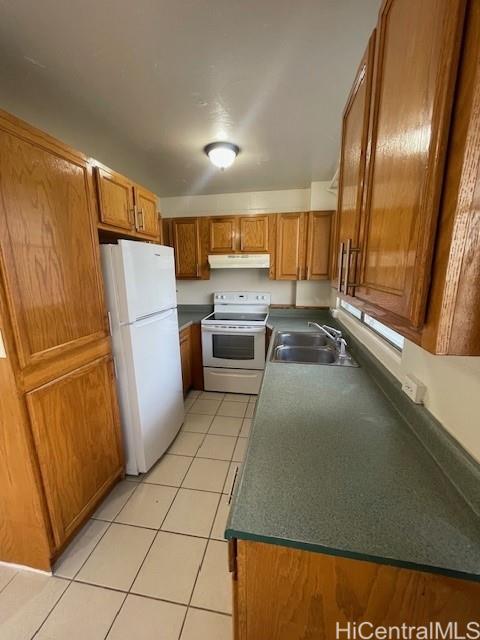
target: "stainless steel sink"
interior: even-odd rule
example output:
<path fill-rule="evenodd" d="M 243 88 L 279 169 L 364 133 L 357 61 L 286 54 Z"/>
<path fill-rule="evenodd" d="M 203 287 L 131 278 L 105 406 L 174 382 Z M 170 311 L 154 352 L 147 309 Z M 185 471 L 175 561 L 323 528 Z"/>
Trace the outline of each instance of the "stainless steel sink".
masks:
<path fill-rule="evenodd" d="M 309 332 L 279 332 L 277 335 L 277 343 L 285 346 L 306 347 L 322 347 L 327 345 L 327 338 L 324 334 Z"/>
<path fill-rule="evenodd" d="M 341 366 L 359 367 L 347 351 L 345 356 L 341 356 L 334 343 L 321 333 L 309 332 L 278 332 L 275 337 L 270 360 L 273 362 L 284 363 L 309 364 Z"/>
<path fill-rule="evenodd" d="M 336 359 L 336 355 L 333 350 L 325 348 L 308 347 L 300 346 L 288 346 L 280 345 L 274 349 L 274 360 L 284 362 L 310 363 L 323 364 L 333 364 Z"/>

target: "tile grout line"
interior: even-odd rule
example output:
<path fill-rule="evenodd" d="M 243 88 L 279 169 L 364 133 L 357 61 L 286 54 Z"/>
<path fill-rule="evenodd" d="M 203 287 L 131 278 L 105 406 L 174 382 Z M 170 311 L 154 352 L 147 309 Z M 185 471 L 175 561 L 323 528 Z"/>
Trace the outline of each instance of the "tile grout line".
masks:
<path fill-rule="evenodd" d="M 181 487 L 178 487 L 173 498 L 171 503 L 163 519 L 159 528 L 154 536 L 150 545 L 131 583 L 128 591 L 128 595 L 132 594 L 133 595 L 131 590 L 134 585 L 137 578 L 144 565 L 150 551 L 153 545 L 157 539 L 162 527 L 172 507 L 179 492 Z M 183 629 L 188 611 L 188 606 L 185 607 L 185 612 L 178 636 L 178 640 L 180 639 Z M 186 476 L 194 461 L 196 456 L 194 456 L 190 462 L 181 482 L 183 482 Z M 205 435 L 204 435 L 198 448 L 197 449 L 197 453 L 199 448 L 205 439 Z"/>
<path fill-rule="evenodd" d="M 65 589 L 60 595 L 48 612 L 40 624 L 35 631 L 32 636 L 30 636 L 31 640 L 35 638 L 50 616 L 54 610 L 63 598 L 71 586 L 73 582 L 73 580 L 65 578 L 58 578 L 68 582 L 69 583 Z"/>
<path fill-rule="evenodd" d="M 235 443 L 230 458 L 225 460 L 229 465 L 224 483 L 220 492 L 197 489 L 188 489 L 194 491 L 201 491 L 220 495 L 209 532 L 208 537 L 196 536 L 189 534 L 165 531 L 164 532 L 207 540 L 193 585 L 188 604 L 175 602 L 141 594 L 132 593 L 131 589 L 145 563 L 146 559 L 162 528 L 181 489 L 184 481 L 195 459 L 205 459 L 218 460 L 218 458 L 208 458 L 197 455 L 205 440 L 207 435 L 216 435 L 222 437 L 233 437 L 220 434 L 210 434 L 209 430 L 215 417 L 239 417 L 241 416 L 222 416 L 217 413 L 224 399 L 220 401 L 210 423 L 207 432 L 199 435 L 203 436 L 193 457 L 182 454 L 169 454 L 192 458 L 184 474 L 179 487 L 174 487 L 157 483 L 149 483 L 145 478 L 139 481 L 132 481 L 136 486 L 122 506 L 111 521 L 90 517 L 94 520 L 109 523 L 104 532 L 100 537 L 85 560 L 72 578 L 51 574 L 60 579 L 69 583 L 66 588 L 55 602 L 42 622 L 35 632 L 33 637 L 39 632 L 70 587 L 72 583 L 85 584 L 98 588 L 103 588 L 126 594 L 104 637 L 107 638 L 129 595 L 134 595 L 152 600 L 170 602 L 177 605 L 185 607 L 185 613 L 179 634 L 180 639 L 183 632 L 189 608 L 202 610 L 231 618 L 231 614 L 217 611 L 202 607 L 196 607 L 191 604 L 194 592 L 197 585 L 199 575 L 204 563 L 207 550 L 211 540 L 218 541 L 212 537 L 213 528 L 220 508 L 224 490 L 232 463 L 239 465 L 243 464 L 233 459 L 243 425 L 250 401 L 247 401 L 244 415 L 241 418 L 242 424 L 237 436 L 233 436 Z M 156 532 L 130 585 L 128 591 L 82 581 L 78 579 L 78 575 L 90 558 L 104 537 L 114 524 L 142 528 Z M 175 493 L 159 528 L 157 529 L 126 523 L 116 522 L 116 519 L 132 498 L 141 484 L 145 484 L 157 486 L 165 486 L 176 489 Z M 197 399 L 202 398 L 200 393 L 194 400 L 190 408 L 191 410 Z M 17 572 L 2 589 L 6 588 L 15 577 Z M 188 410 L 187 415 L 194 412 Z M 197 415 L 208 415 L 206 414 L 193 414 Z"/>
<path fill-rule="evenodd" d="M 194 608 L 191 603 L 198 581 L 199 576 L 204 563 L 206 554 L 209 546 L 212 539 L 211 536 L 223 495 L 223 491 L 222 491 L 211 525 L 208 539 L 195 579 L 191 592 L 184 621 L 180 630 L 179 640 L 181 640 L 181 638 L 185 624 L 189 609 Z M 228 475 L 235 451 L 236 446 L 239 436 L 237 435 L 229 462 L 229 468 L 222 489 L 224 488 Z M 218 408 L 214 415 L 214 418 L 218 416 Z M 194 459 L 202 456 L 198 456 L 198 449 Z M 221 416 L 225 418 L 229 416 Z M 242 419 L 242 426 L 243 424 L 243 418 Z M 223 437 L 229 437 L 228 435 Z M 247 409 L 245 409 L 246 414 Z M 241 429 L 240 427 L 239 434 Z"/>
<path fill-rule="evenodd" d="M 140 483 L 131 483 L 136 485 L 135 487 L 125 502 L 113 518 L 112 520 L 103 520 L 100 518 L 94 518 L 92 515 L 89 520 L 94 520 L 104 522 L 109 522 L 108 526 L 88 555 L 87 557 L 80 567 L 75 573 L 72 579 L 74 582 L 78 575 L 85 565 L 91 556 L 107 533 L 111 528 L 115 521 L 115 519 L 120 513 L 131 498 L 137 490 Z"/>
<path fill-rule="evenodd" d="M 15 570 L 14 574 L 13 574 L 7 582 L 0 590 L 0 594 L 4 591 L 16 576 L 18 575 L 19 571 L 20 570 Z"/>

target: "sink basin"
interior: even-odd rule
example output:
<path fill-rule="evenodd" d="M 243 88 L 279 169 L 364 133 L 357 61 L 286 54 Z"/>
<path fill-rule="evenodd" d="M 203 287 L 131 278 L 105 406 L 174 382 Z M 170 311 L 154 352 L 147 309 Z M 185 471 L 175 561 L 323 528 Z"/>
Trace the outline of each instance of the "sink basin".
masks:
<path fill-rule="evenodd" d="M 358 365 L 347 352 L 346 357 L 340 357 L 339 353 L 333 341 L 322 333 L 305 331 L 297 332 L 289 332 L 281 331 L 275 334 L 274 342 L 270 359 L 272 362 L 287 363 L 325 365 L 358 367 Z"/>
<path fill-rule="evenodd" d="M 275 348 L 273 360 L 281 362 L 311 363 L 324 364 L 332 364 L 336 361 L 337 357 L 336 353 L 332 349 L 300 346 L 284 346 L 282 345 Z"/>
<path fill-rule="evenodd" d="M 324 334 L 309 332 L 278 332 L 277 337 L 276 344 L 279 344 L 287 346 L 310 347 L 321 347 L 327 345 L 327 338 Z"/>

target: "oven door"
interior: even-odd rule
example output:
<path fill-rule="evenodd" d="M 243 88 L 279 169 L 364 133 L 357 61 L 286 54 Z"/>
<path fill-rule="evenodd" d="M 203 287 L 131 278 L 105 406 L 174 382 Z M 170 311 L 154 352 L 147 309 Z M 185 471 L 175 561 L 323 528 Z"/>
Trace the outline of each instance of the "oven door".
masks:
<path fill-rule="evenodd" d="M 265 327 L 236 327 L 206 325 L 202 327 L 202 342 L 203 366 L 210 367 L 263 370 L 265 366 Z"/>

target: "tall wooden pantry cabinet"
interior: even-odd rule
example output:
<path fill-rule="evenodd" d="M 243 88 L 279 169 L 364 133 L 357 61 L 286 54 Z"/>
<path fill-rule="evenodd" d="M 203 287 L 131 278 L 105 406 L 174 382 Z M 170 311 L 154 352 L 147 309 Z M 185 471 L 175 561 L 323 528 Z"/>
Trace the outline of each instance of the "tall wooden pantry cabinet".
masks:
<path fill-rule="evenodd" d="M 0 560 L 48 569 L 64 546 L 123 472 L 123 465 L 114 374 L 103 295 L 95 222 L 91 167 L 83 155 L 11 116 L 0 112 L 0 453 Z"/>

